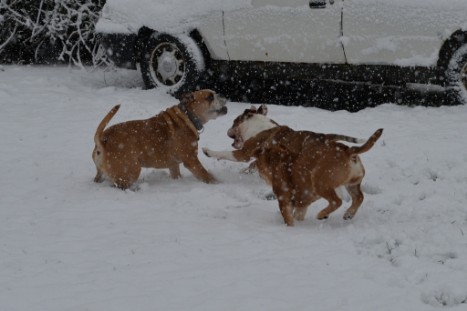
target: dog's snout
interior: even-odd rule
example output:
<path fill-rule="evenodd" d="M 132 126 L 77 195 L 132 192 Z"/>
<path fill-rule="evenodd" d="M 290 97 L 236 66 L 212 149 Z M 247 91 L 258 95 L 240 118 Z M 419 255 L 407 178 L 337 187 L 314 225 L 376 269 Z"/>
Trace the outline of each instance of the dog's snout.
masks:
<path fill-rule="evenodd" d="M 229 137 L 233 139 L 235 138 L 235 133 L 233 129 L 231 128 L 230 128 L 227 133 L 228 137 Z"/>
<path fill-rule="evenodd" d="M 223 115 L 227 114 L 228 110 L 229 109 L 225 106 L 224 106 L 219 110 L 221 111 L 219 111 L 221 115 Z"/>

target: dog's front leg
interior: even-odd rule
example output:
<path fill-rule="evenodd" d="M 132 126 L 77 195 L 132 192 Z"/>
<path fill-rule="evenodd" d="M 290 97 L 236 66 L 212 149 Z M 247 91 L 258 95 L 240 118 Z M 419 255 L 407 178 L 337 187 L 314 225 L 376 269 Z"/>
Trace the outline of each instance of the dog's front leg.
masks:
<path fill-rule="evenodd" d="M 254 162 L 251 162 L 249 166 L 241 171 L 241 173 L 246 174 L 252 174 L 258 171 L 256 161 L 252 161 Z"/>
<path fill-rule="evenodd" d="M 296 207 L 294 210 L 294 215 L 293 215 L 295 219 L 299 221 L 303 221 L 306 215 L 308 207 Z"/>
<path fill-rule="evenodd" d="M 233 155 L 232 151 L 213 151 L 207 148 L 202 148 L 203 153 L 208 157 L 216 158 L 218 160 L 225 160 L 236 161 L 236 160 Z"/>
<path fill-rule="evenodd" d="M 275 179 L 272 184 L 273 191 L 278 200 L 280 212 L 287 226 L 294 226 L 293 209 L 291 197 L 291 192 L 288 186 L 281 180 Z"/>
<path fill-rule="evenodd" d="M 278 197 L 279 208 L 283 218 L 287 226 L 294 226 L 293 212 L 293 208 L 290 201 L 288 198 L 284 198 L 284 196 L 280 196 L 276 194 L 277 199 Z"/>
<path fill-rule="evenodd" d="M 186 168 L 191 171 L 194 176 L 200 180 L 206 183 L 216 183 L 217 181 L 214 176 L 211 175 L 202 165 L 199 161 L 197 157 L 192 159 L 186 159 L 183 163 Z"/>
<path fill-rule="evenodd" d="M 250 161 L 251 157 L 248 152 L 243 151 L 245 150 L 224 151 L 213 151 L 207 148 L 202 148 L 203 153 L 207 156 L 215 158 L 219 160 L 227 160 L 237 162 L 246 162 Z"/>

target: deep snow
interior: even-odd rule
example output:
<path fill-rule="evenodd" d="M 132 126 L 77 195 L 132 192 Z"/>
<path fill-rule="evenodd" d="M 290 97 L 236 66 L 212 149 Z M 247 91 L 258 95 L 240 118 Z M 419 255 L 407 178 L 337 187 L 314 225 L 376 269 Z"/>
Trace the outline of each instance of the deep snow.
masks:
<path fill-rule="evenodd" d="M 174 99 L 156 90 L 143 91 L 138 72 L 127 71 L 86 73 L 62 67 L 36 67 L 4 66 L 0 74 L 0 126 L 1 134 L 0 173 L 0 311 L 161 310 L 434 310 L 446 305 L 452 310 L 465 310 L 467 303 L 467 106 L 431 108 L 411 108 L 388 104 L 354 113 L 343 111 L 331 112 L 314 108 L 269 106 L 269 116 L 278 122 L 299 129 L 339 133 L 365 138 L 382 126 L 386 131 L 373 149 L 362 156 L 367 173 L 363 183 L 366 198 L 354 221 L 342 221 L 342 215 L 349 202 L 326 221 L 314 220 L 315 215 L 326 203 L 320 201 L 311 206 L 305 221 L 292 228 L 285 227 L 275 202 L 264 199 L 270 190 L 257 175 L 243 175 L 238 172 L 247 165 L 209 159 L 200 153 L 201 162 L 222 182 L 215 185 L 203 184 L 182 168 L 183 180 L 171 181 L 166 170 L 145 170 L 137 192 L 117 190 L 108 183 L 93 184 L 95 169 L 91 159 L 94 131 L 103 116 L 117 103 L 123 104 L 113 122 L 148 117 L 176 103 Z M 201 136 L 200 147 L 230 149 L 231 140 L 225 134 L 232 120 L 250 104 L 228 103 L 228 116 L 209 122 Z"/>

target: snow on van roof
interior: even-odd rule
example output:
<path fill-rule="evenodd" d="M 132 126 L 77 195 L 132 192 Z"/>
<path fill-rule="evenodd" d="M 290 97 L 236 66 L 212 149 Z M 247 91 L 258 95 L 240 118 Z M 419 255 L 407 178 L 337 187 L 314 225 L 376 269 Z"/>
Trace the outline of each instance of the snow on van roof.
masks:
<path fill-rule="evenodd" d="M 251 0 L 149 0 L 107 0 L 102 13 L 102 17 L 96 26 L 97 32 L 114 33 L 129 33 L 136 32 L 140 27 L 145 26 L 162 31 L 175 32 L 178 30 L 183 30 L 191 26 L 195 26 L 200 19 L 208 16 L 215 11 L 228 11 L 247 7 L 251 6 Z"/>

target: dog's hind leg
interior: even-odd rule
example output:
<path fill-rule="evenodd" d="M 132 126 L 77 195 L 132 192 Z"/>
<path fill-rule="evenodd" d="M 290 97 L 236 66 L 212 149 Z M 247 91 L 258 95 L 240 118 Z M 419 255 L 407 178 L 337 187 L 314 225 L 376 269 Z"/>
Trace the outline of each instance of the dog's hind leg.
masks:
<path fill-rule="evenodd" d="M 364 199 L 364 196 L 362 190 L 361 192 L 360 184 L 356 184 L 354 185 L 350 185 L 346 187 L 348 191 L 352 197 L 352 203 L 350 207 L 348 208 L 343 217 L 345 219 L 352 219 L 355 215 L 362 203 Z"/>
<path fill-rule="evenodd" d="M 94 179 L 95 184 L 96 183 L 102 183 L 104 180 L 103 174 L 102 171 L 101 172 L 98 168 L 97 171 L 95 178 Z"/>
<path fill-rule="evenodd" d="M 182 177 L 180 171 L 179 165 L 178 163 L 174 163 L 176 164 L 170 166 L 169 169 L 170 175 L 172 179 L 180 179 Z"/>
<path fill-rule="evenodd" d="M 328 206 L 319 212 L 317 219 L 321 220 L 323 219 L 327 219 L 330 213 L 334 212 L 336 210 L 341 206 L 342 202 L 342 201 L 336 193 L 334 189 L 330 189 L 326 191 L 317 191 L 320 195 L 320 196 L 328 201 Z"/>

